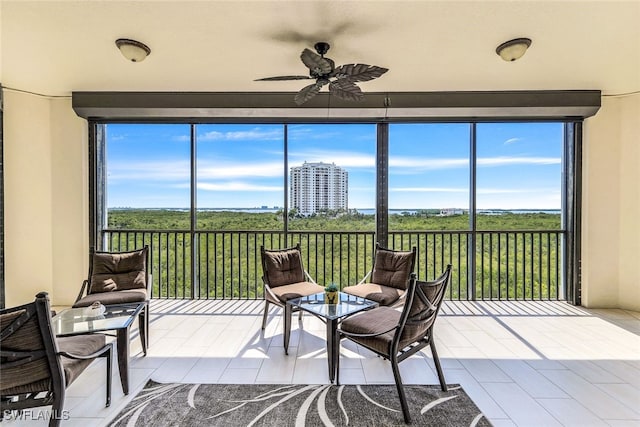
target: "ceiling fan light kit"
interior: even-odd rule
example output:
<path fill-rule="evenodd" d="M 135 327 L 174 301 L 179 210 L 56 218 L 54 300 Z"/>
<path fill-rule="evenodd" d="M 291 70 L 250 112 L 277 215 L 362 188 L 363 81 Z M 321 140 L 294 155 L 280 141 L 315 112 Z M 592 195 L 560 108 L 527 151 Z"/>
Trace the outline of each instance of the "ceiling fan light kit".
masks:
<path fill-rule="evenodd" d="M 532 42 L 530 38 L 518 38 L 511 40 L 507 41 L 499 45 L 496 49 L 496 53 L 504 60 L 508 62 L 514 61 L 522 57 L 530 46 Z"/>
<path fill-rule="evenodd" d="M 386 68 L 364 64 L 347 64 L 337 67 L 332 59 L 323 57 L 331 46 L 326 42 L 318 42 L 314 46 L 316 53 L 305 47 L 300 56 L 301 60 L 309 70 L 309 75 L 294 75 L 270 77 L 255 80 L 258 81 L 313 80 L 317 81 L 300 90 L 294 98 L 296 104 L 301 105 L 318 94 L 321 89 L 328 84 L 330 94 L 342 99 L 352 101 L 362 100 L 365 96 L 355 82 L 366 81 L 378 78 L 389 70 Z"/>

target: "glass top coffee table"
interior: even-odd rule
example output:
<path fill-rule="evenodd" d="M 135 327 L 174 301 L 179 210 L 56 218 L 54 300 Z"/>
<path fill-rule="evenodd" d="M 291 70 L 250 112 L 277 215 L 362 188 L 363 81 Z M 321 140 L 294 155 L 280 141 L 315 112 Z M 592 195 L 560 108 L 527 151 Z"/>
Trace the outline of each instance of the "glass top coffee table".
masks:
<path fill-rule="evenodd" d="M 111 331 L 116 330 L 117 352 L 118 364 L 121 382 L 124 394 L 128 394 L 129 390 L 128 371 L 130 326 L 146 304 L 146 302 L 106 305 L 104 314 L 97 316 L 87 315 L 87 308 L 73 308 L 64 310 L 52 318 L 52 327 L 56 336 L 71 336 Z"/>
<path fill-rule="evenodd" d="M 340 292 L 338 294 L 339 301 L 335 304 L 331 304 L 325 303 L 325 294 L 322 292 L 308 296 L 289 300 L 287 304 L 314 315 L 324 321 L 326 325 L 327 335 L 327 352 L 329 375 L 330 381 L 334 383 L 336 362 L 339 355 L 338 351 L 339 347 L 336 342 L 337 336 L 337 325 L 345 318 L 356 313 L 376 307 L 378 303 L 374 301 Z"/>

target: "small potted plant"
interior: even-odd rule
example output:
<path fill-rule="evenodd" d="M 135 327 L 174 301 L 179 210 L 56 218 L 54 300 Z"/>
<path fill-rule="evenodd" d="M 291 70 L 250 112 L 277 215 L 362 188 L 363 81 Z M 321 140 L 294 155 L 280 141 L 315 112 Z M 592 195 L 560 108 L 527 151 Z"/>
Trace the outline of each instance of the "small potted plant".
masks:
<path fill-rule="evenodd" d="M 325 295 L 325 303 L 328 304 L 335 304 L 337 303 L 338 295 L 338 287 L 335 283 L 331 283 L 324 287 Z"/>

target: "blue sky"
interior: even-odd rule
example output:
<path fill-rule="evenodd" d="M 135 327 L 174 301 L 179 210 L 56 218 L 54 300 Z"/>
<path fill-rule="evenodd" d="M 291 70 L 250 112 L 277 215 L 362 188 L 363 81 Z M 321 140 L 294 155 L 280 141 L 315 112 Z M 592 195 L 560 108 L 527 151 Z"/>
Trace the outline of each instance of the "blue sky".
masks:
<path fill-rule="evenodd" d="M 563 125 L 559 123 L 483 123 L 477 125 L 477 204 L 480 209 L 560 209 L 562 138 Z M 197 199 L 199 208 L 246 208 L 283 206 L 284 183 L 283 146 L 284 130 L 282 125 L 216 125 L 197 125 Z M 190 196 L 190 126 L 181 124 L 108 124 L 107 129 L 107 207 L 187 208 Z M 389 131 L 389 205 L 390 209 L 467 208 L 469 197 L 469 125 L 464 123 L 437 124 L 391 124 Z M 375 170 L 376 126 L 372 124 L 337 124 L 315 125 L 297 124 L 288 126 L 288 159 L 290 167 L 301 165 L 304 161 L 333 163 L 349 171 L 349 207 L 362 209 L 375 207 Z"/>

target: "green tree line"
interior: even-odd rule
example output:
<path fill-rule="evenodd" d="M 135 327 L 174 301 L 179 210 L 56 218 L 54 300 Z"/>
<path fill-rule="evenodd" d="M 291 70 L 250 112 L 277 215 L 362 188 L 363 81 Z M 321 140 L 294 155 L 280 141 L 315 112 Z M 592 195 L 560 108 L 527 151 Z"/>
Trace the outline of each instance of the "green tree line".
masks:
<path fill-rule="evenodd" d="M 108 217 L 110 250 L 134 249 L 148 243 L 152 249 L 152 273 L 154 277 L 154 296 L 174 298 L 262 298 L 260 247 L 279 248 L 301 243 L 305 267 L 319 284 L 335 283 L 342 287 L 358 282 L 371 268 L 375 235 L 375 216 L 355 213 L 330 213 L 308 217 L 288 217 L 289 232 L 285 240 L 282 213 L 214 212 L 197 212 L 197 233 L 190 233 L 190 218 L 188 212 L 173 210 L 110 210 Z M 534 213 L 524 214 L 478 215 L 477 230 L 497 230 L 501 232 L 475 232 L 475 247 L 470 246 L 472 242 L 468 215 L 440 216 L 432 212 L 416 212 L 389 216 L 390 237 L 387 246 L 399 250 L 408 250 L 415 245 L 419 251 L 415 271 L 422 280 L 434 279 L 448 263 L 453 265 L 452 281 L 449 290 L 449 298 L 467 300 L 474 296 L 479 299 L 556 299 L 562 297 L 560 290 L 561 280 L 560 257 L 563 235 L 560 229 L 560 215 Z M 475 254 L 475 282 L 470 287 L 469 253 Z"/>

